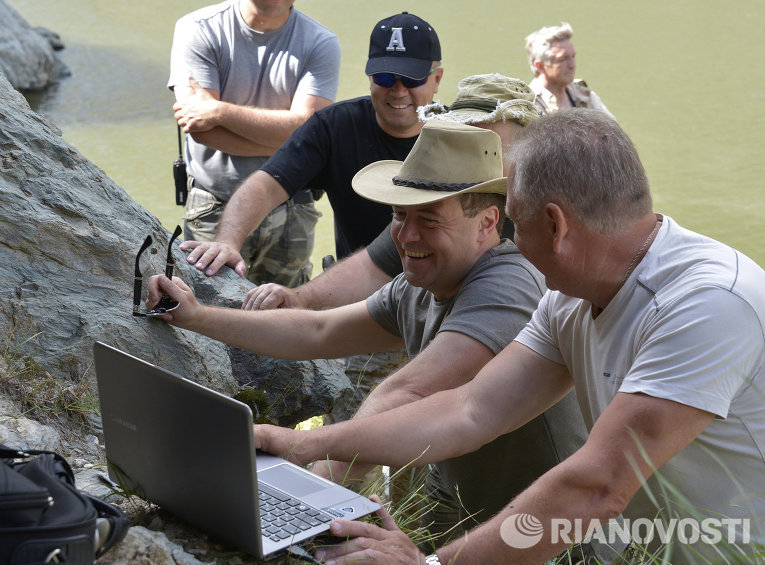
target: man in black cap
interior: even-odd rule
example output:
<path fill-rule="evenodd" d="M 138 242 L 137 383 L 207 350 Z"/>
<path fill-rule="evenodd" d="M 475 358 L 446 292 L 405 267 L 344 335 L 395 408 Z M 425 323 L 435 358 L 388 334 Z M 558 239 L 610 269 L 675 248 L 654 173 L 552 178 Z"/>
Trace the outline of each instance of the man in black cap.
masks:
<path fill-rule="evenodd" d="M 350 181 L 356 172 L 370 163 L 381 160 L 403 160 L 411 149 L 423 125 L 418 119 L 416 107 L 431 103 L 442 78 L 440 42 L 435 31 L 427 22 L 414 15 L 406 12 L 381 20 L 372 30 L 366 72 L 370 79 L 370 95 L 337 103 L 317 112 L 300 127 L 263 166 L 244 181 L 231 198 L 213 242 L 183 242 L 182 249 L 191 251 L 187 260 L 208 275 L 213 275 L 225 264 L 244 276 L 245 264 L 239 252 L 245 238 L 271 210 L 304 188 L 325 190 L 334 211 L 337 258 L 341 258 L 370 243 L 390 221 L 390 207 L 363 199 L 353 192 Z"/>

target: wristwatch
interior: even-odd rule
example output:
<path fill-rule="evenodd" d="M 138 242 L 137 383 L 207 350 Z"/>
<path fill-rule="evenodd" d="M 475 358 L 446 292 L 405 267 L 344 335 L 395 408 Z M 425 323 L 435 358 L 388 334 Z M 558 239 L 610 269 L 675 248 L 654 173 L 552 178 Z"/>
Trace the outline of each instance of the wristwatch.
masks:
<path fill-rule="evenodd" d="M 426 565 L 441 565 L 441 563 L 437 555 L 438 554 L 433 553 L 433 554 L 426 556 L 425 561 Z"/>

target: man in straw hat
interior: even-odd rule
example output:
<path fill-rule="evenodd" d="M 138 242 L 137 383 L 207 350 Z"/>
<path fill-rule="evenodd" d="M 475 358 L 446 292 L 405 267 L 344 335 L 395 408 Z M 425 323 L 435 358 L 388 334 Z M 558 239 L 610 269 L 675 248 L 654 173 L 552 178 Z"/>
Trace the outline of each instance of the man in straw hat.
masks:
<path fill-rule="evenodd" d="M 357 417 L 370 416 L 468 381 L 524 327 L 545 290 L 538 272 L 520 255 L 512 241 L 500 239 L 506 188 L 502 171 L 501 140 L 493 131 L 436 120 L 426 123 L 411 153 L 402 161 L 383 161 L 366 166 L 354 177 L 353 188 L 362 196 L 393 207 L 392 231 L 404 271 L 367 300 L 339 308 L 318 311 L 300 310 L 247 311 L 201 306 L 185 283 L 157 276 L 150 281 L 150 300 L 165 291 L 181 305 L 162 319 L 170 323 L 261 354 L 292 359 L 335 358 L 366 351 L 384 351 L 404 345 L 412 360 L 378 386 L 360 407 Z M 458 530 L 489 518 L 514 495 L 573 451 L 584 438 L 572 396 L 524 427 L 462 457 L 434 464 L 429 489 L 443 506 L 426 522 L 433 531 Z M 302 463 L 333 457 L 332 425 L 321 428 L 324 440 L 304 442 L 298 431 L 283 429 L 296 434 L 289 455 Z"/>
<path fill-rule="evenodd" d="M 335 265 L 311 281 L 294 289 L 276 284 L 261 285 L 249 291 L 243 305 L 244 309 L 268 309 L 282 307 L 319 309 L 339 306 L 364 299 L 402 272 L 402 265 L 388 225 L 372 243 Z M 521 129 L 541 116 L 534 104 L 534 95 L 529 86 L 521 80 L 494 73 L 468 76 L 458 83 L 456 97 L 450 108 L 436 102 L 418 108 L 419 117 L 423 122 L 432 119 L 467 124 L 495 131 L 501 137 L 504 155 Z M 504 221 L 503 236 L 512 239 L 513 227 L 512 222 Z"/>
<path fill-rule="evenodd" d="M 294 290 L 278 284 L 265 284 L 250 290 L 243 302 L 243 309 L 269 309 L 281 307 L 321 309 L 343 305 L 365 299 L 402 271 L 402 264 L 388 224 L 373 242 L 332 267 L 316 278 Z M 468 76 L 458 83 L 456 97 L 450 109 L 439 103 L 433 103 L 417 108 L 421 122 L 433 119 L 473 125 L 494 131 L 501 137 L 504 154 L 521 129 L 539 117 L 539 110 L 533 105 L 534 95 L 529 86 L 521 80 L 494 73 Z M 402 351 L 350 357 L 347 361 L 346 373 L 354 384 L 354 396 L 336 404 L 325 421 L 340 421 L 352 416 L 361 402 L 378 383 L 407 359 Z M 513 223 L 505 219 L 502 236 L 512 239 Z"/>

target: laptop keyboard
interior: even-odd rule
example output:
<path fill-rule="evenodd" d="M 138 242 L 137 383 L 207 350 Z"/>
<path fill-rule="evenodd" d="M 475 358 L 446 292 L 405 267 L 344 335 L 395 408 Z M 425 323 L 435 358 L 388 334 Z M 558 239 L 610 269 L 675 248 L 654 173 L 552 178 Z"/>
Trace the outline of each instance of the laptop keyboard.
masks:
<path fill-rule="evenodd" d="M 276 542 L 292 537 L 301 532 L 321 524 L 330 522 L 335 517 L 305 504 L 299 500 L 260 482 L 259 487 L 259 504 L 262 535 Z"/>

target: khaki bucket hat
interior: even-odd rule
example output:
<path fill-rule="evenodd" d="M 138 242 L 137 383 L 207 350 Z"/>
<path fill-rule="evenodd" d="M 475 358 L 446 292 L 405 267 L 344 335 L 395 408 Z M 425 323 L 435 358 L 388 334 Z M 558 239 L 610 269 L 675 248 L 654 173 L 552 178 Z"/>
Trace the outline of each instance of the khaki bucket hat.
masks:
<path fill-rule="evenodd" d="M 456 100 L 448 108 L 439 103 L 433 103 L 417 108 L 420 121 L 439 120 L 468 124 L 514 121 L 525 127 L 542 115 L 534 104 L 535 94 L 524 81 L 494 73 L 468 76 L 458 83 Z"/>
<path fill-rule="evenodd" d="M 489 130 L 456 123 L 440 121 L 430 121 L 425 123 L 412 149 L 404 161 L 378 161 L 363 168 L 352 178 L 352 187 L 357 194 L 372 201 L 390 205 L 407 206 L 436 202 L 459 194 L 472 192 L 506 194 L 508 181 L 503 176 L 501 139 L 497 134 Z"/>

